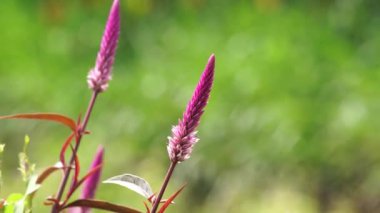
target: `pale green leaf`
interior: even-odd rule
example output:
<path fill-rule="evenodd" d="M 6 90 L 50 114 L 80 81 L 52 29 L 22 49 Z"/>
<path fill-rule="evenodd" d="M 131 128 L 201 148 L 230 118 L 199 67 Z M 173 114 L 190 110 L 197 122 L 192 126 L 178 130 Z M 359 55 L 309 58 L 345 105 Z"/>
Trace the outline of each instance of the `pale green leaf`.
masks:
<path fill-rule="evenodd" d="M 116 184 L 127 188 L 145 197 L 146 198 L 150 198 L 153 193 L 151 188 L 148 182 L 142 178 L 139 177 L 131 174 L 122 174 L 124 175 L 115 176 L 103 181 L 103 183 L 107 183 Z"/>

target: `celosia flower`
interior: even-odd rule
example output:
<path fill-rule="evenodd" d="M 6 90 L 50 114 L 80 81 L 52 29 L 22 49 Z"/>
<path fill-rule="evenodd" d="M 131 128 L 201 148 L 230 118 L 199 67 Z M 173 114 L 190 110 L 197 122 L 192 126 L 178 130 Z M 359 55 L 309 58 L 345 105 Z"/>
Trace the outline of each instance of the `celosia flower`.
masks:
<path fill-rule="evenodd" d="M 87 80 L 89 87 L 94 91 L 100 92 L 105 91 L 108 87 L 108 83 L 112 78 L 111 74 L 113 63 L 114 63 L 115 53 L 119 37 L 120 29 L 119 0 L 114 0 L 113 4 L 111 8 L 110 12 L 105 29 L 98 54 L 95 67 L 91 69 L 88 75 Z"/>
<path fill-rule="evenodd" d="M 101 169 L 98 169 L 97 172 L 96 172 L 89 177 L 83 184 L 84 184 L 81 196 L 81 198 L 85 198 L 87 199 L 96 197 L 95 196 L 96 189 L 100 179 L 101 173 Z M 96 167 L 102 164 L 103 160 L 104 152 L 104 148 L 103 146 L 99 146 L 96 153 L 89 170 L 90 171 Z"/>
<path fill-rule="evenodd" d="M 95 193 L 100 180 L 101 172 L 101 167 L 84 181 L 83 186 L 82 192 L 80 197 L 83 199 L 91 199 L 95 197 Z M 99 146 L 89 169 L 89 171 L 91 171 L 102 164 L 103 162 L 104 151 L 104 147 L 103 146 Z M 92 212 L 90 208 L 79 207 L 69 208 L 69 213 L 88 213 Z"/>
<path fill-rule="evenodd" d="M 182 120 L 179 120 L 178 125 L 172 127 L 172 135 L 167 139 L 169 140 L 167 148 L 171 162 L 181 162 L 189 158 L 191 154 L 194 144 L 199 140 L 196 135 L 197 132 L 195 131 L 200 122 L 200 118 L 204 111 L 204 109 L 207 104 L 214 78 L 215 56 L 211 55 L 205 69 L 193 94 L 192 98 L 188 104 L 185 112 L 184 112 Z"/>

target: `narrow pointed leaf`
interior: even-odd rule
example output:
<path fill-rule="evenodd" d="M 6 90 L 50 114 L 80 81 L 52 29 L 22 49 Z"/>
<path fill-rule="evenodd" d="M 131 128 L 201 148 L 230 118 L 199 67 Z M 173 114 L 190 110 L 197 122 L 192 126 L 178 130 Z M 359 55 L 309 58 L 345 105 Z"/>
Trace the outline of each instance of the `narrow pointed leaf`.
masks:
<path fill-rule="evenodd" d="M 143 213 L 139 211 L 131 208 L 115 204 L 104 201 L 99 200 L 87 199 L 79 199 L 75 201 L 74 201 L 63 207 L 63 209 L 69 208 L 72 207 L 85 207 L 98 209 L 112 211 L 110 212 L 127 213 Z"/>
<path fill-rule="evenodd" d="M 174 200 L 180 193 L 184 188 L 187 185 L 182 186 L 176 193 L 175 193 L 168 199 L 167 200 L 160 209 L 159 212 L 160 213 L 164 213 L 166 209 Z"/>
<path fill-rule="evenodd" d="M 54 172 L 63 168 L 64 168 L 64 167 L 61 162 L 57 162 L 54 166 L 49 167 L 42 172 L 38 177 L 36 181 L 37 184 L 41 184 L 48 176 Z"/>
<path fill-rule="evenodd" d="M 95 173 L 100 169 L 101 169 L 102 165 L 101 163 L 100 165 L 99 165 L 95 167 L 91 170 L 80 180 L 74 185 L 70 191 L 67 196 L 67 199 L 74 193 L 77 188 L 83 184 L 85 180 L 89 178 L 89 177 Z"/>
<path fill-rule="evenodd" d="M 0 120 L 9 119 L 25 119 L 42 120 L 46 120 L 55 122 L 60 123 L 68 127 L 72 130 L 75 131 L 76 127 L 76 125 L 75 121 L 68 117 L 60 114 L 50 113 L 28 113 L 24 114 L 20 114 L 4 116 L 0 116 Z"/>
<path fill-rule="evenodd" d="M 31 210 L 33 199 L 36 192 L 40 189 L 41 185 L 36 182 L 38 178 L 38 175 L 32 175 L 29 179 L 26 191 L 24 195 L 24 208 L 22 212 L 21 213 L 28 212 L 32 211 Z"/>
<path fill-rule="evenodd" d="M 60 163 L 62 162 L 58 162 L 53 166 L 49 167 L 43 171 L 40 175 L 33 175 L 30 179 L 28 183 L 28 186 L 25 195 L 31 197 L 29 198 L 33 198 L 35 194 L 41 186 L 41 185 L 46 178 L 55 171 L 59 170 L 63 168 L 63 165 Z"/>
<path fill-rule="evenodd" d="M 37 175 L 33 175 L 32 177 L 31 175 L 29 182 L 28 180 L 28 184 L 25 195 L 28 196 L 33 196 L 33 195 L 41 186 L 41 185 L 37 183 L 38 177 Z"/>
<path fill-rule="evenodd" d="M 146 202 L 143 202 L 145 207 L 146 207 L 147 213 L 150 213 L 151 212 L 149 207 L 148 206 Z"/>
<path fill-rule="evenodd" d="M 74 131 L 66 140 L 61 149 L 60 154 L 60 160 L 62 164 L 63 165 L 65 166 L 66 165 L 65 158 L 65 154 L 67 149 L 71 143 L 72 140 L 74 136 Z"/>
<path fill-rule="evenodd" d="M 24 195 L 19 193 L 12 193 L 7 197 L 5 205 L 4 213 L 22 213 L 23 209 L 24 199 Z"/>
<path fill-rule="evenodd" d="M 74 185 L 76 185 L 78 181 L 79 177 L 80 169 L 80 165 L 79 158 L 76 152 L 74 152 L 74 148 L 71 146 L 74 156 L 74 162 L 75 166 L 74 170 L 75 168 L 74 173 Z"/>
<path fill-rule="evenodd" d="M 70 188 L 68 194 L 67 192 L 66 198 L 64 202 L 64 205 L 69 200 L 72 194 L 73 194 L 80 184 L 78 185 L 79 174 L 80 170 L 80 164 L 79 159 L 77 153 L 74 152 L 74 148 L 71 144 L 70 146 L 74 155 L 74 172 L 73 181 Z"/>
<path fill-rule="evenodd" d="M 103 181 L 103 183 L 107 183 L 116 184 L 127 188 L 143 196 L 148 199 L 153 193 L 151 188 L 148 182 L 142 178 L 131 174 L 122 174 L 124 175 L 115 176 Z"/>

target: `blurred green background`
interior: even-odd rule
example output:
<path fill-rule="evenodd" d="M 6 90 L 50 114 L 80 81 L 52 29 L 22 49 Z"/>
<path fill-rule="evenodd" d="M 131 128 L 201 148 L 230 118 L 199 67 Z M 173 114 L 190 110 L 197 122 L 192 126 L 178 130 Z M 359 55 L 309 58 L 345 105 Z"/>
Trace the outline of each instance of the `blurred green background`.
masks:
<path fill-rule="evenodd" d="M 181 116 L 210 54 L 216 53 L 216 76 L 211 98 L 199 128 L 200 141 L 196 146 L 191 159 L 178 166 L 167 193 L 172 193 L 184 183 L 189 184 L 168 212 L 189 212 L 300 213 L 330 213 L 380 212 L 380 1 L 362 0 L 176 0 L 120 0 L 122 8 L 122 29 L 113 78 L 108 91 L 99 97 L 88 128 L 93 133 L 84 139 L 80 150 L 83 172 L 89 165 L 98 144 L 104 144 L 106 151 L 103 179 L 123 173 L 132 173 L 148 179 L 155 191 L 159 189 L 168 165 L 166 142 L 171 128 Z M 58 112 L 75 118 L 85 111 L 90 95 L 86 82 L 86 74 L 94 64 L 103 29 L 111 4 L 111 0 L 0 0 L 0 115 L 24 112 Z M 58 161 L 59 150 L 69 131 L 57 124 L 32 121 L 0 121 L 0 142 L 6 144 L 2 165 L 4 183 L 0 195 L 5 198 L 10 192 L 24 192 L 18 170 L 17 152 L 21 152 L 25 133 L 31 137 L 30 157 L 40 170 Z M 102 184 L 97 194 L 98 198 L 144 210 L 142 197 L 121 187 Z M 56 191 L 60 178 L 58 173 L 49 179 L 38 194 L 34 206 L 35 212 L 49 212 L 49 208 L 42 205 L 44 198 Z"/>

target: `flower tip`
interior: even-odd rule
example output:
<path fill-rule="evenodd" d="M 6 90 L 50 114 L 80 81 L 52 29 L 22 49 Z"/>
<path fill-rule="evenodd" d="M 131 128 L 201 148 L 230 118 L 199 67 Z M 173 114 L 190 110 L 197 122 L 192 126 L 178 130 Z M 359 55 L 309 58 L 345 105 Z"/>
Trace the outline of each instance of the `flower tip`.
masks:
<path fill-rule="evenodd" d="M 114 0 L 110 10 L 109 19 L 107 20 L 111 23 L 108 24 L 115 25 L 116 28 L 118 28 L 117 31 L 119 30 L 120 20 L 120 5 L 119 0 Z M 118 31 L 117 33 L 119 33 Z"/>
<path fill-rule="evenodd" d="M 94 156 L 98 156 L 102 158 L 103 158 L 104 153 L 104 149 L 105 150 L 103 145 L 99 145 L 97 149 L 96 155 Z"/>
<path fill-rule="evenodd" d="M 99 144 L 97 148 L 97 150 L 103 150 L 104 152 L 104 146 L 101 144 Z"/>
<path fill-rule="evenodd" d="M 215 55 L 213 52 L 209 58 L 208 63 L 216 64 L 215 63 Z"/>
<path fill-rule="evenodd" d="M 215 61 L 215 55 L 216 54 L 212 53 L 209 59 L 210 62 L 212 60 Z"/>
<path fill-rule="evenodd" d="M 215 66 L 215 55 L 214 53 L 212 54 L 211 55 L 208 60 L 208 62 L 206 66 L 206 70 L 212 71 L 213 73 Z"/>
<path fill-rule="evenodd" d="M 114 0 L 112 5 L 112 9 L 110 10 L 114 11 L 115 9 L 118 10 L 119 10 L 120 6 L 119 0 Z"/>
<path fill-rule="evenodd" d="M 95 154 L 91 167 L 93 168 L 97 166 L 102 164 L 103 162 L 104 154 L 105 150 L 103 145 L 99 145 Z M 99 171 L 100 173 L 100 170 Z"/>

